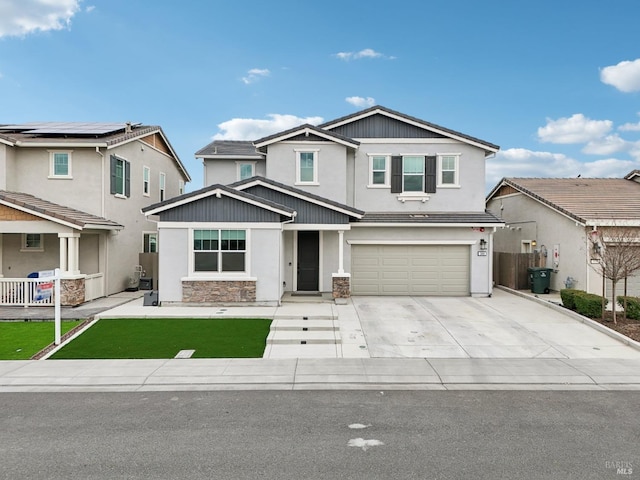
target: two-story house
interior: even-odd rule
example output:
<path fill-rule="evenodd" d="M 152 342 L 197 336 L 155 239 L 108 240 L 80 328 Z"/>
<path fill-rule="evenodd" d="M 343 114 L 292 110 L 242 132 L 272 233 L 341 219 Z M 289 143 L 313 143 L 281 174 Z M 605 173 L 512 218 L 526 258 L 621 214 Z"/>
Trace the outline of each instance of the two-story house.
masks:
<path fill-rule="evenodd" d="M 205 162 L 205 188 L 144 208 L 145 215 L 157 217 L 160 247 L 160 276 L 159 293 L 161 302 L 235 302 L 278 303 L 285 292 L 302 293 L 333 292 L 334 299 L 352 295 L 401 295 L 486 296 L 492 293 L 491 246 L 494 229 L 504 223 L 484 210 L 485 159 L 499 150 L 499 146 L 383 107 L 377 106 L 316 126 L 304 125 L 254 141 L 214 141 L 195 154 Z"/>
<path fill-rule="evenodd" d="M 63 304 L 71 305 L 124 290 L 129 286 L 141 252 L 155 252 L 157 248 L 157 231 L 155 223 L 148 220 L 140 213 L 141 208 L 184 193 L 184 186 L 191 178 L 160 127 L 125 123 L 63 123 L 45 122 L 13 125 L 0 125 L 0 278 L 23 278 L 40 271 L 60 268 L 63 276 Z"/>

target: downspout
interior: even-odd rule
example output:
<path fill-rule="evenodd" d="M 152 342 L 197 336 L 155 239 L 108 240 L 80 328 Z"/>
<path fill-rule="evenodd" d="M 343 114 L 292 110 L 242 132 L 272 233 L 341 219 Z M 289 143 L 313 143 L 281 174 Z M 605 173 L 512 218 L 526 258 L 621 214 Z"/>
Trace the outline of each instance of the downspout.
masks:
<path fill-rule="evenodd" d="M 103 236 L 104 252 L 104 266 L 103 289 L 105 296 L 109 294 L 109 277 L 108 273 L 109 269 L 109 236 L 113 231 L 109 231 Z M 101 156 L 101 216 L 106 219 L 105 194 L 105 156 L 100 151 L 99 146 L 95 148 L 97 154 Z"/>
<path fill-rule="evenodd" d="M 99 147 L 95 146 L 96 153 L 101 156 L 101 216 L 106 219 L 105 204 L 105 163 L 104 165 L 105 159 L 104 154 L 101 153 Z"/>

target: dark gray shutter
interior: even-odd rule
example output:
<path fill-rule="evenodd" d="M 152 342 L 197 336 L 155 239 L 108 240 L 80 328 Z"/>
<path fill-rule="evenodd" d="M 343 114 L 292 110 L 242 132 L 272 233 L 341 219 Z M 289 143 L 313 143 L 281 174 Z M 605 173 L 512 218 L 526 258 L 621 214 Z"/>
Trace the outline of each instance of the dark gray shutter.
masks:
<path fill-rule="evenodd" d="M 436 161 L 436 156 L 426 156 L 425 159 L 425 193 L 436 193 L 436 178 L 437 174 Z"/>
<path fill-rule="evenodd" d="M 126 197 L 130 197 L 130 179 L 131 173 L 130 162 L 126 161 L 123 161 L 124 165 L 124 176 L 125 176 L 124 180 L 125 186 L 125 195 Z"/>
<path fill-rule="evenodd" d="M 392 156 L 391 161 L 391 193 L 402 193 L 402 156 Z"/>
<path fill-rule="evenodd" d="M 110 191 L 111 195 L 116 193 L 116 158 L 113 154 L 110 157 Z"/>

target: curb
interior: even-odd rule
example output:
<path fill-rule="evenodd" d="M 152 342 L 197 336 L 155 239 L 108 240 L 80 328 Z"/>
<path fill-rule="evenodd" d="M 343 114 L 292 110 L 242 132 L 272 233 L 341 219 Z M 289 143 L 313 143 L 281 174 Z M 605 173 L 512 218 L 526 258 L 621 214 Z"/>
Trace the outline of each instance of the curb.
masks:
<path fill-rule="evenodd" d="M 587 325 L 596 330 L 609 336 L 638 351 L 640 351 L 640 343 L 634 340 L 587 317 L 586 317 L 555 303 L 514 290 L 504 286 L 497 285 L 493 288 L 496 288 L 523 298 L 526 298 L 539 304 L 564 314 Z"/>

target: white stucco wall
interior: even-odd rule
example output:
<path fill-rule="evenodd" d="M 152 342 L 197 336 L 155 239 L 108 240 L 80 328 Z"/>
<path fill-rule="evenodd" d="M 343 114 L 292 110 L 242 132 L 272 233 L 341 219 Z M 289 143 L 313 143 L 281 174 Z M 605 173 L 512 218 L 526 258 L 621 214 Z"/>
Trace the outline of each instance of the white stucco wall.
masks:
<path fill-rule="evenodd" d="M 485 165 L 484 150 L 460 142 L 450 143 L 394 143 L 392 138 L 388 143 L 368 143 L 366 139 L 358 139 L 362 142 L 355 157 L 355 185 L 348 185 L 349 189 L 355 191 L 355 207 L 367 211 L 377 211 L 436 212 L 449 211 L 482 212 L 485 207 Z M 429 200 L 424 203 L 416 201 L 399 202 L 397 193 L 392 194 L 389 188 L 369 187 L 369 154 L 392 155 L 405 155 L 412 154 L 430 156 L 441 154 L 459 154 L 459 187 L 438 187 L 436 193 L 429 195 Z"/>
<path fill-rule="evenodd" d="M 205 159 L 203 163 L 204 173 L 204 186 L 216 184 L 228 185 L 239 180 L 238 171 L 238 163 L 250 163 L 255 162 L 255 175 L 260 176 L 266 176 L 266 162 L 263 160 L 248 160 L 226 159 Z"/>
<path fill-rule="evenodd" d="M 266 176 L 271 179 L 341 203 L 346 203 L 347 199 L 346 171 L 347 167 L 347 148 L 339 144 L 327 142 L 281 142 L 269 146 L 266 169 Z M 296 184 L 296 150 L 309 150 L 319 150 L 317 154 L 317 163 L 318 185 Z"/>
<path fill-rule="evenodd" d="M 159 300 L 162 302 L 182 302 L 182 287 L 181 278 L 188 276 L 188 258 L 190 249 L 188 231 L 187 229 L 163 228 L 158 228 L 159 262 L 159 277 L 158 288 Z"/>

